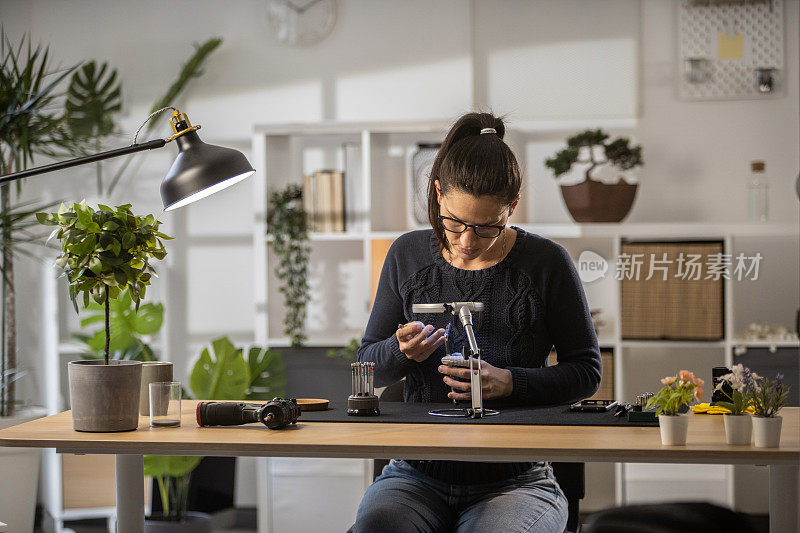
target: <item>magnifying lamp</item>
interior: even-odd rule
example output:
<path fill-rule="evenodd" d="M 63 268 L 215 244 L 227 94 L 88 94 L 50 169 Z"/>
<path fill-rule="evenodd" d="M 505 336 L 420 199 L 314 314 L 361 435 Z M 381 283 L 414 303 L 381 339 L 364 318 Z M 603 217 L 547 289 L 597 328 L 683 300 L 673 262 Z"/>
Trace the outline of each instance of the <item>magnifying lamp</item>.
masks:
<path fill-rule="evenodd" d="M 471 408 L 447 408 L 430 410 L 429 414 L 436 416 L 480 418 L 499 414 L 497 410 L 483 408 L 482 397 L 481 360 L 482 352 L 478 347 L 473 328 L 472 312 L 484 311 L 484 304 L 480 302 L 452 302 L 450 303 L 436 303 L 412 304 L 412 313 L 450 313 L 458 316 L 466 332 L 468 344 L 464 348 L 460 358 L 454 360 L 455 355 L 442 358 L 442 363 L 447 365 L 469 368 L 470 384 Z"/>

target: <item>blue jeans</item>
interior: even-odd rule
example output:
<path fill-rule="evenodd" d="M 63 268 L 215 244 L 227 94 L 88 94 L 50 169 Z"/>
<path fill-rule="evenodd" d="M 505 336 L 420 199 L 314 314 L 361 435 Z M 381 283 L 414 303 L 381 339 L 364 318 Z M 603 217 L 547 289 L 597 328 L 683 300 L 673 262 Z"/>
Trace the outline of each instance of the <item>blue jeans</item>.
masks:
<path fill-rule="evenodd" d="M 519 476 L 498 482 L 478 485 L 450 485 L 426 476 L 401 460 L 393 460 L 370 486 L 360 504 L 353 529 L 353 533 L 398 532 L 549 532 L 562 533 L 566 526 L 568 512 L 566 499 L 554 478 L 550 464 L 539 463 Z"/>

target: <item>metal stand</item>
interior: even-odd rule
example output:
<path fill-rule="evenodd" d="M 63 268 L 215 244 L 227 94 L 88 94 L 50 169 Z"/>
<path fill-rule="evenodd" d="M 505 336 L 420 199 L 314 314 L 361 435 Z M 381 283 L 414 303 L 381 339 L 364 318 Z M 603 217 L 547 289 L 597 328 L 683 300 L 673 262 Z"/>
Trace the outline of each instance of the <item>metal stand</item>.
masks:
<path fill-rule="evenodd" d="M 451 303 L 421 304 L 412 304 L 412 311 L 416 313 L 436 313 L 449 312 L 454 315 L 458 315 L 467 335 L 468 345 L 462 351 L 462 356 L 469 361 L 470 381 L 471 408 L 447 408 L 432 410 L 428 414 L 435 416 L 480 418 L 499 414 L 497 410 L 484 409 L 482 402 L 481 351 L 478 347 L 473 328 L 472 311 L 481 311 L 485 308 L 482 302 L 453 302 Z"/>

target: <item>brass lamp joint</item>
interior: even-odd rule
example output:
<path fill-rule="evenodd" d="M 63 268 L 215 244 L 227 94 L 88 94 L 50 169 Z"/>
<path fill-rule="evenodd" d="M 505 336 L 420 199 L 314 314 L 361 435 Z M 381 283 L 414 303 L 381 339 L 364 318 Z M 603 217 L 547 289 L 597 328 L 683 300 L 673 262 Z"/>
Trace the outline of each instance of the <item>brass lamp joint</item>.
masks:
<path fill-rule="evenodd" d="M 165 139 L 167 143 L 181 136 L 193 131 L 200 129 L 201 125 L 193 126 L 191 125 L 186 114 L 182 113 L 178 109 L 173 109 L 172 116 L 170 119 L 170 123 L 174 133 L 173 135 Z"/>

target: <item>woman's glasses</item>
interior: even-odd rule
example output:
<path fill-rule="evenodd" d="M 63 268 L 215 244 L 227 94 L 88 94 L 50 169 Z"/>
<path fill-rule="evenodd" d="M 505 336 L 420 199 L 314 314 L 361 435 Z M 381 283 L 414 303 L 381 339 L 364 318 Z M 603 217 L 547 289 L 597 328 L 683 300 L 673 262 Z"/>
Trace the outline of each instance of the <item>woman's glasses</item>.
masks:
<path fill-rule="evenodd" d="M 456 219 L 440 215 L 439 218 L 446 230 L 455 233 L 462 233 L 466 231 L 470 228 L 473 228 L 476 235 L 483 238 L 495 238 L 499 236 L 505 227 L 504 225 L 476 225 L 468 224 Z"/>

